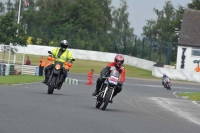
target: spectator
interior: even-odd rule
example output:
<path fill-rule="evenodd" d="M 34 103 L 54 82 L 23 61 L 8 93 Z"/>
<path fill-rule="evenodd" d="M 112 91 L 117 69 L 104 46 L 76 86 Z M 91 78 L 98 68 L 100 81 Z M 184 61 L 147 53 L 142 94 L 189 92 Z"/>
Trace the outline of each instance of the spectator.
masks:
<path fill-rule="evenodd" d="M 31 65 L 31 60 L 30 62 L 29 56 L 27 56 L 26 65 Z"/>
<path fill-rule="evenodd" d="M 40 59 L 39 70 L 39 76 L 43 76 L 43 72 L 45 64 L 45 60 L 42 55 Z"/>
<path fill-rule="evenodd" d="M 92 68 L 91 71 L 88 72 L 88 79 L 90 81 L 85 84 L 87 85 L 92 85 L 93 73 L 94 70 Z"/>
<path fill-rule="evenodd" d="M 200 70 L 199 63 L 195 69 L 196 72 L 200 72 Z"/>

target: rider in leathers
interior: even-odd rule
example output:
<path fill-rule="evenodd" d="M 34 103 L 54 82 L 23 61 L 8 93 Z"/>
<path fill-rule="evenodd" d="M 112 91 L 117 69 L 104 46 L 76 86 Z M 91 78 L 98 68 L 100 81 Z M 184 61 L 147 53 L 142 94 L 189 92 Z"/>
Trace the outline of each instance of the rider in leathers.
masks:
<path fill-rule="evenodd" d="M 60 43 L 60 48 L 54 48 L 52 51 L 52 52 L 54 59 L 56 56 L 56 61 L 59 61 L 63 63 L 63 66 L 64 66 L 65 63 L 69 63 L 67 64 L 71 67 L 72 65 L 71 60 L 73 59 L 72 54 L 73 53 L 68 50 L 67 49 L 68 45 L 68 41 L 66 40 L 62 40 Z M 46 67 L 44 71 L 45 71 L 45 81 L 44 79 L 43 83 L 48 84 L 48 77 L 51 75 L 49 75 L 52 68 L 53 68 L 54 62 L 52 64 Z M 57 89 L 60 89 L 62 85 L 62 84 L 65 80 L 67 76 L 68 70 L 63 67 L 62 71 L 59 84 L 59 88 Z M 53 57 L 48 56 L 48 60 L 49 59 Z"/>
<path fill-rule="evenodd" d="M 123 66 L 124 60 L 124 58 L 122 54 L 117 54 L 114 59 L 114 62 L 109 63 L 105 68 L 101 71 L 100 76 L 97 80 L 96 83 L 96 89 L 94 93 L 91 95 L 96 96 L 99 92 L 99 90 L 104 81 L 105 80 L 101 78 L 104 77 L 105 77 L 109 76 L 110 72 L 114 69 L 118 69 L 117 70 L 120 74 L 120 80 L 116 89 L 114 93 L 113 92 L 113 97 L 117 95 L 117 93 L 121 92 L 123 83 L 125 80 L 125 67 Z M 111 101 L 112 103 L 112 100 Z"/>
<path fill-rule="evenodd" d="M 164 72 L 162 79 L 162 84 L 165 88 L 164 84 L 164 80 L 167 78 L 169 78 Z"/>

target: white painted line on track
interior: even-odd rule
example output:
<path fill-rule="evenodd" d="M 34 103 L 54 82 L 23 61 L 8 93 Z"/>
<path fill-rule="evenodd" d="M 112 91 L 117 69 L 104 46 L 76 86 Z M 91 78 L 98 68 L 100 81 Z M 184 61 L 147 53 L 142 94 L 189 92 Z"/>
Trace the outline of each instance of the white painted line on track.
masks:
<path fill-rule="evenodd" d="M 175 94 L 180 92 L 175 92 L 172 94 L 178 98 L 181 98 Z M 200 106 L 200 104 L 195 101 L 193 101 L 191 102 L 197 105 Z"/>
<path fill-rule="evenodd" d="M 150 99 L 154 101 L 159 105 L 161 106 L 159 107 L 162 107 L 170 111 L 175 113 L 180 116 L 198 125 L 200 125 L 200 120 L 199 118 L 194 115 L 196 114 L 194 114 L 189 111 L 187 111 L 187 109 L 182 108 L 184 107 L 178 106 L 177 105 L 176 101 L 165 98 L 155 97 L 151 97 Z"/>
<path fill-rule="evenodd" d="M 200 106 L 200 103 L 199 105 L 196 101 L 192 101 L 193 103 L 199 106 Z"/>
<path fill-rule="evenodd" d="M 179 92 L 173 92 L 173 96 L 174 95 L 178 98 L 180 97 L 175 94 Z"/>

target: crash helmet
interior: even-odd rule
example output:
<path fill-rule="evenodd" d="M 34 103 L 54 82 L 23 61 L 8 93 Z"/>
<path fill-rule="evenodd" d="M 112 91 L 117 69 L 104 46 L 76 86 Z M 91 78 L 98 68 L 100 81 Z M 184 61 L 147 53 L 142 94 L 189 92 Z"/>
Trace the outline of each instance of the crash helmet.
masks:
<path fill-rule="evenodd" d="M 60 43 L 60 47 L 64 50 L 66 50 L 68 46 L 68 41 L 66 40 L 62 40 Z"/>
<path fill-rule="evenodd" d="M 118 68 L 122 66 L 124 62 L 124 58 L 122 54 L 117 54 L 114 59 L 115 65 L 117 68 Z"/>

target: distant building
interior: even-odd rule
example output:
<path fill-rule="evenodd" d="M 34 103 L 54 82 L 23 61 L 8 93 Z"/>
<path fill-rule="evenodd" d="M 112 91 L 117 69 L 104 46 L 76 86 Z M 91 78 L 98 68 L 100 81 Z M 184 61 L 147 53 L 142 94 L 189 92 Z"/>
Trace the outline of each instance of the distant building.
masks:
<path fill-rule="evenodd" d="M 177 48 L 177 58 L 176 69 L 183 69 L 189 71 L 194 71 L 194 70 L 197 65 L 192 61 L 196 60 L 200 60 L 200 11 L 198 10 L 196 10 L 186 9 L 184 12 L 179 36 L 179 40 Z"/>

